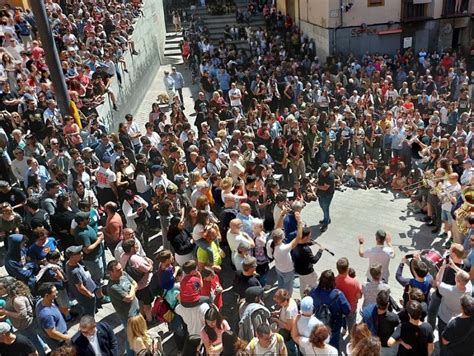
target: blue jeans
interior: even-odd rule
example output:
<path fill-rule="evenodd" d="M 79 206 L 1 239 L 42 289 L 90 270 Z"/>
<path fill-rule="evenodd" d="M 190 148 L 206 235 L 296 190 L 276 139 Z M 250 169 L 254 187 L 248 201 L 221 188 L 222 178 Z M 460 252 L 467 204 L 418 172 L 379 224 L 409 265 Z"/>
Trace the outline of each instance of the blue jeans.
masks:
<path fill-rule="evenodd" d="M 135 353 L 130 348 L 128 341 L 127 334 L 127 330 L 128 320 L 122 320 L 122 324 L 124 328 L 125 340 L 125 344 L 126 356 L 135 356 Z"/>
<path fill-rule="evenodd" d="M 318 197 L 319 204 L 323 212 L 323 224 L 327 226 L 330 222 L 330 214 L 329 209 L 333 196 L 333 195 L 328 196 L 324 195 Z"/>
<path fill-rule="evenodd" d="M 293 290 L 293 283 L 295 275 L 295 271 L 285 272 L 281 272 L 277 269 L 275 269 L 277 274 L 277 281 L 278 287 L 279 289 L 283 288 L 289 291 L 291 297 Z"/>

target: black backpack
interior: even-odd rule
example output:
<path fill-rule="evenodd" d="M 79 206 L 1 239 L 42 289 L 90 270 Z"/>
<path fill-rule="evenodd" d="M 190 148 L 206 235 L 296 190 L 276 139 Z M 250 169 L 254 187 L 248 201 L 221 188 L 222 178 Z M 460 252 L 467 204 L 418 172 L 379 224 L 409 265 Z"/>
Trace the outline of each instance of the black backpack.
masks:
<path fill-rule="evenodd" d="M 337 290 L 337 293 L 335 297 L 331 300 L 329 304 L 322 304 L 318 307 L 316 309 L 315 315 L 320 321 L 326 325 L 331 325 L 331 324 L 333 320 L 333 316 L 331 311 L 330 308 L 337 300 L 341 292 Z"/>

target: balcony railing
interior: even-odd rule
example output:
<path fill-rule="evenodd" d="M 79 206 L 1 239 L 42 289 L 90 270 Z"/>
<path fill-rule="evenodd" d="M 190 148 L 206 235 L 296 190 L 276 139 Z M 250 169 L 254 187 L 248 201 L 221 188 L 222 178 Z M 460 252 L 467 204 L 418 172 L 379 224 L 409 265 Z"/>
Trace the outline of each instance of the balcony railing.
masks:
<path fill-rule="evenodd" d="M 469 0 L 461 0 L 459 3 L 459 8 L 456 8 L 456 5 L 457 1 L 455 0 L 444 0 L 442 16 L 444 17 L 448 17 L 461 16 L 466 14 L 469 10 Z"/>
<path fill-rule="evenodd" d="M 402 0 L 401 5 L 402 6 L 401 11 L 401 21 L 413 21 L 424 20 L 429 18 L 428 13 L 428 7 L 431 3 L 416 3 L 412 0 Z"/>

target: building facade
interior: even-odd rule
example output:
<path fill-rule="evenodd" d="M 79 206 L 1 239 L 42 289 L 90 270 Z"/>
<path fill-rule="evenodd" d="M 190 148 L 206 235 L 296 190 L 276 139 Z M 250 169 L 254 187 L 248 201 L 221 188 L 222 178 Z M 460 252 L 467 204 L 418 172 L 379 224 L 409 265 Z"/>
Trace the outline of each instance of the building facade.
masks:
<path fill-rule="evenodd" d="M 292 16 L 303 32 L 309 35 L 316 43 L 318 56 L 323 59 L 336 53 L 347 53 L 352 52 L 358 55 L 368 52 L 392 53 L 399 49 L 413 47 L 415 51 L 425 50 L 430 51 L 440 51 L 449 48 L 468 50 L 474 37 L 473 15 L 474 0 L 277 0 L 277 9 L 283 13 Z"/>

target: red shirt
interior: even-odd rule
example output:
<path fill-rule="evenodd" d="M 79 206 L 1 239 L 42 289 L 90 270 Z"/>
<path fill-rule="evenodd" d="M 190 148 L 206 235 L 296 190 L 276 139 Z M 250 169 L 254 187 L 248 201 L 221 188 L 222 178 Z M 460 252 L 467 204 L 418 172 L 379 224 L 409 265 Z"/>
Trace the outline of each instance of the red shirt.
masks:
<path fill-rule="evenodd" d="M 180 284 L 180 298 L 181 302 L 191 303 L 199 301 L 201 294 L 201 285 L 202 281 L 199 275 L 189 274 L 191 275 L 185 275 L 182 280 Z"/>
<path fill-rule="evenodd" d="M 357 303 L 359 298 L 362 293 L 362 288 L 360 283 L 354 278 L 348 276 L 338 275 L 336 278 L 336 288 L 340 290 L 345 296 L 351 306 L 351 310 L 352 312 L 356 311 L 357 307 Z"/>
<path fill-rule="evenodd" d="M 215 296 L 214 303 L 218 309 L 221 309 L 223 303 L 222 298 L 222 293 L 219 294 L 215 293 L 215 289 L 219 286 L 222 288 L 221 284 L 220 283 L 219 277 L 216 273 L 211 281 L 207 281 L 206 279 L 203 279 L 203 285 L 201 291 L 201 296 L 205 296 L 207 297 L 211 296 L 211 292 L 213 292 Z"/>

